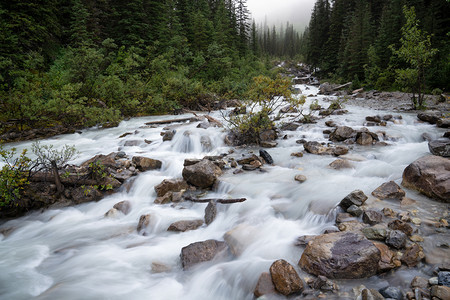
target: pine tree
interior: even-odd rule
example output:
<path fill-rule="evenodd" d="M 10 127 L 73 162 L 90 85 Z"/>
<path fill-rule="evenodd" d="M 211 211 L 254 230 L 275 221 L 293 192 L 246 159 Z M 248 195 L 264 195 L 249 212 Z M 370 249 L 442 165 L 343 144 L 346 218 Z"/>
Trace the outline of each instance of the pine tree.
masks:
<path fill-rule="evenodd" d="M 309 25 L 309 31 L 310 33 L 308 41 L 308 47 L 306 60 L 312 67 L 316 68 L 321 66 L 322 56 L 324 53 L 324 46 L 327 41 L 329 37 L 330 15 L 330 6 L 328 0 L 318 0 L 315 4 L 311 17 Z"/>

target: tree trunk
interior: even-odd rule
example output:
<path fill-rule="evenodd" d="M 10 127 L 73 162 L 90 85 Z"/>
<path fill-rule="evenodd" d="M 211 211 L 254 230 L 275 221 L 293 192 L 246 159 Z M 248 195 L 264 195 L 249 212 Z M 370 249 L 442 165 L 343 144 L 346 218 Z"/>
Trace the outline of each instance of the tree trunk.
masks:
<path fill-rule="evenodd" d="M 54 174 L 54 178 L 57 189 L 57 197 L 60 197 L 64 191 L 64 187 L 61 181 L 58 171 L 57 165 L 55 161 L 51 161 L 53 176 Z"/>

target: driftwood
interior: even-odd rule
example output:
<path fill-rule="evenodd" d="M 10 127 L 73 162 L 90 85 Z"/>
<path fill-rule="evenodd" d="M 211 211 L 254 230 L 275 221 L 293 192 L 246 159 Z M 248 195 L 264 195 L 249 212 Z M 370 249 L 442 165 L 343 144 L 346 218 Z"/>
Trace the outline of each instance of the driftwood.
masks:
<path fill-rule="evenodd" d="M 218 126 L 219 127 L 223 127 L 223 124 L 221 122 L 214 118 L 208 115 L 204 115 L 204 116 L 209 122 Z"/>
<path fill-rule="evenodd" d="M 161 120 L 146 122 L 145 125 L 157 125 L 174 123 L 178 122 L 195 121 L 199 121 L 194 117 L 190 117 L 186 118 L 181 118 L 165 120 Z"/>
<path fill-rule="evenodd" d="M 226 199 L 219 199 L 215 198 L 211 199 L 200 199 L 189 197 L 184 197 L 184 201 L 185 200 L 197 203 L 205 203 L 214 202 L 223 204 L 227 204 L 238 203 L 243 202 L 247 200 L 246 198 Z"/>
<path fill-rule="evenodd" d="M 343 88 L 349 87 L 352 83 L 353 82 L 348 82 L 348 83 L 338 86 L 334 88 L 333 87 L 333 91 L 339 90 Z"/>

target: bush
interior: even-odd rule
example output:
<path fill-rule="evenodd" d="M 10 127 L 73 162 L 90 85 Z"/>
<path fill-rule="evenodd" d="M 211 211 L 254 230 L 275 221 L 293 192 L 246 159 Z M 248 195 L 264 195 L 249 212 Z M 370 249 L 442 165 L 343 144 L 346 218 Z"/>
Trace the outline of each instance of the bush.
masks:
<path fill-rule="evenodd" d="M 16 158 L 16 148 L 12 148 L 11 150 L 5 150 L 0 144 L 0 158 L 5 164 L 0 171 L 0 207 L 15 205 L 18 205 L 21 195 L 21 191 L 24 190 L 29 183 L 28 179 L 32 168 L 30 159 L 26 156 L 27 150 L 23 150 L 21 154 Z"/>

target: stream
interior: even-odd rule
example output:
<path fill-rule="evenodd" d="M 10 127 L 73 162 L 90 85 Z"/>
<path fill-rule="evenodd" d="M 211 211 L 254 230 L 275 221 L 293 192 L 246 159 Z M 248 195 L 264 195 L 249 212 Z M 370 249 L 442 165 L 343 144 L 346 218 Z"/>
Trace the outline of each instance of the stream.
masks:
<path fill-rule="evenodd" d="M 136 118 L 121 122 L 118 127 L 105 129 L 90 128 L 78 133 L 58 136 L 40 142 L 44 145 L 52 145 L 59 150 L 66 144 L 75 146 L 80 153 L 78 157 L 69 163 L 80 164 L 98 154 L 108 154 L 115 151 L 124 151 L 130 157 L 138 155 L 163 161 L 162 169 L 139 174 L 126 188 L 97 202 L 81 204 L 77 206 L 31 213 L 23 217 L 0 223 L 0 277 L 0 299 L 212 299 L 254 299 L 253 291 L 261 273 L 266 272 L 276 259 L 285 259 L 295 267 L 303 279 L 311 276 L 300 270 L 297 264 L 304 248 L 294 245 L 298 236 L 319 234 L 334 227 L 334 207 L 350 192 L 359 189 L 369 196 L 368 204 L 377 208 L 389 207 L 400 211 L 400 203 L 376 200 L 369 194 L 383 183 L 392 180 L 400 184 L 404 168 L 418 158 L 429 154 L 428 145 L 421 135 L 426 132 L 434 138 L 441 137 L 445 130 L 418 121 L 415 113 L 378 111 L 346 104 L 347 114 L 319 119 L 317 124 L 304 124 L 295 131 L 286 131 L 287 139 L 277 139 L 278 146 L 267 150 L 273 158 L 274 165 L 265 165 L 259 170 L 233 174 L 233 169 L 226 170 L 215 189 L 207 194 L 206 198 L 248 198 L 245 202 L 218 206 L 218 214 L 214 221 L 195 230 L 179 233 L 166 231 L 174 221 L 203 219 L 206 204 L 189 202 L 161 205 L 152 203 L 156 197 L 154 187 L 164 179 L 181 177 L 184 159 L 201 158 L 207 155 L 219 155 L 234 150 L 229 156 L 237 158 L 252 151 L 258 155 L 259 147 L 231 147 L 224 144 L 225 129 L 211 127 L 207 129 L 196 128 L 199 122 L 153 126 L 144 126 L 145 122 L 175 118 L 171 116 L 156 116 Z M 306 154 L 302 157 L 293 157 L 291 153 L 304 151 L 298 140 L 329 142 L 322 130 L 329 129 L 325 124 L 326 119 L 356 129 L 362 128 L 366 116 L 387 114 L 401 115 L 402 119 L 396 124 L 389 121 L 386 127 L 368 127 L 371 132 L 386 131 L 388 146 L 370 146 L 350 145 L 349 157 L 354 168 L 337 170 L 327 167 L 337 157 Z M 195 242 L 211 239 L 222 240 L 225 233 L 234 229 L 242 235 L 243 251 L 239 256 L 225 255 L 186 271 L 182 270 L 180 259 L 181 248 Z M 359 284 L 377 288 L 390 284 L 407 288 L 413 277 L 428 270 L 412 268 L 362 280 L 336 281 L 344 292 Z M 447 209 L 445 204 L 433 201 L 412 190 L 405 189 L 408 197 L 418 201 L 412 209 L 419 218 L 432 220 Z M 124 200 L 132 202 L 130 214 L 106 218 L 105 214 L 114 204 Z M 136 229 L 140 215 L 151 214 L 147 235 L 139 235 Z M 326 108 L 334 97 L 320 95 L 307 98 L 306 110 L 313 99 Z M 173 140 L 163 142 L 160 134 L 164 126 L 170 126 L 177 130 Z M 425 244 L 434 245 L 441 237 L 433 232 L 425 237 Z M 307 95 L 317 95 L 317 87 L 297 85 Z M 18 149 L 31 148 L 30 141 L 7 145 Z M 298 174 L 305 175 L 308 179 L 302 184 L 293 179 Z M 202 144 L 202 136 L 210 137 L 210 150 Z M 444 260 L 448 252 L 435 251 L 433 255 Z M 211 112 L 211 116 L 222 121 L 221 112 Z M 138 141 L 136 146 L 125 146 L 125 141 Z M 123 138 L 118 137 L 127 132 L 134 133 Z M 188 113 L 179 118 L 192 116 Z"/>

